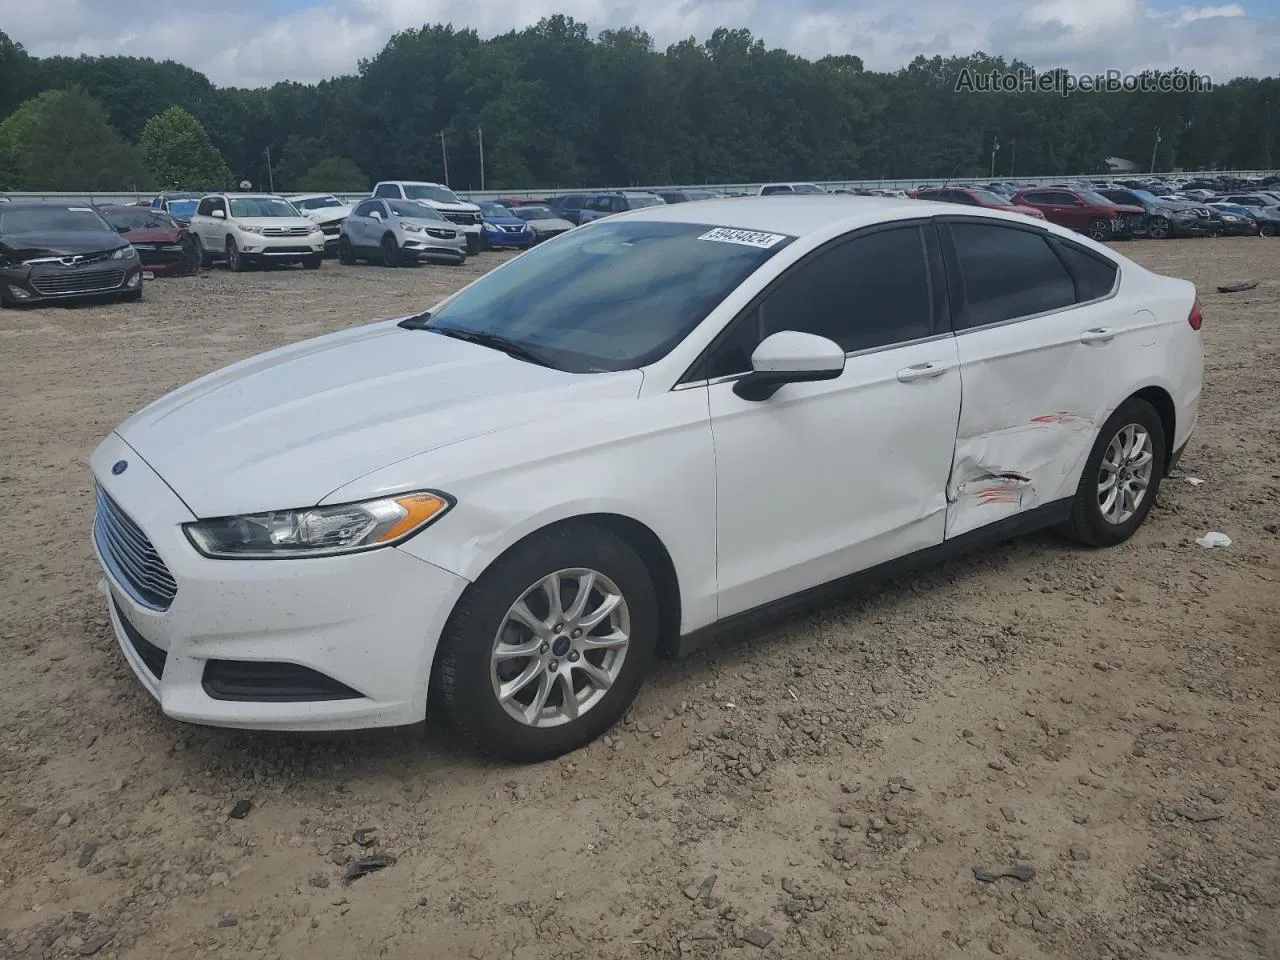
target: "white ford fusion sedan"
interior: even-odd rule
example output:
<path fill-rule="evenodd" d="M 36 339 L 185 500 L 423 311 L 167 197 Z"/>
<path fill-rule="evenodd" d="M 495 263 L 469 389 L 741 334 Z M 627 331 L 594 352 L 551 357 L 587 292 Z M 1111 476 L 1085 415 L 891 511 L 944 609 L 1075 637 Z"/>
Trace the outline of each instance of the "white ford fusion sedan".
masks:
<path fill-rule="evenodd" d="M 129 665 L 169 716 L 199 724 L 299 732 L 416 724 L 432 704 L 481 749 L 516 761 L 547 759 L 591 742 L 624 714 L 654 657 L 683 654 L 726 623 L 837 587 L 883 578 L 950 553 L 1051 525 L 1092 546 L 1117 545 L 1135 533 L 1196 426 L 1202 378 L 1201 313 L 1192 283 L 1158 275 L 1080 235 L 1014 214 L 914 200 L 787 196 L 720 200 L 638 209 L 571 231 L 511 260 L 425 312 L 313 339 L 237 363 L 168 394 L 124 422 L 92 455 L 98 509 L 93 536 L 114 629 Z"/>

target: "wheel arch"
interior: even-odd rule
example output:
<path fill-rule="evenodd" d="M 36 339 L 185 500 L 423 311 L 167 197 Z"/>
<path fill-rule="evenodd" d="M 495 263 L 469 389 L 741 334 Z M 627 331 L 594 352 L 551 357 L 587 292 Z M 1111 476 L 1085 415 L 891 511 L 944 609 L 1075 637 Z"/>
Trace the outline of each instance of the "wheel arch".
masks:
<path fill-rule="evenodd" d="M 1130 395 L 1130 399 L 1140 399 L 1150 404 L 1157 411 L 1165 437 L 1165 461 L 1161 466 L 1163 471 L 1167 471 L 1172 460 L 1175 442 L 1177 421 L 1176 406 L 1170 393 L 1162 386 L 1152 385 L 1143 388 Z"/>
<path fill-rule="evenodd" d="M 583 513 L 551 521 L 525 533 L 492 557 L 472 579 L 473 583 L 528 541 L 556 530 L 579 528 L 602 529 L 616 536 L 637 552 L 652 577 L 659 604 L 659 655 L 669 660 L 677 654 L 681 630 L 682 606 L 680 585 L 674 562 L 664 542 L 650 526 L 632 517 L 613 512 L 601 511 Z"/>

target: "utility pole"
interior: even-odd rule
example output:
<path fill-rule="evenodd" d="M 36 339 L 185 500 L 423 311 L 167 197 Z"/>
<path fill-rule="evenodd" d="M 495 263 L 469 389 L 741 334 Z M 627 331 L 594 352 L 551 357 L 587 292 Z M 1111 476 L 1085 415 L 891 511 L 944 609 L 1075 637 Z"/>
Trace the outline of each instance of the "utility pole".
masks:
<path fill-rule="evenodd" d="M 482 128 L 478 125 L 477 129 L 479 148 L 480 170 L 481 192 L 485 192 L 485 171 Z"/>
<path fill-rule="evenodd" d="M 993 145 L 991 155 L 990 175 L 993 180 L 994 178 L 996 155 L 1000 147 L 998 136 L 993 139 Z"/>
<path fill-rule="evenodd" d="M 269 181 L 269 192 L 274 193 L 274 186 L 272 166 L 269 145 L 265 149 L 265 153 L 267 164 L 267 169 Z"/>
<path fill-rule="evenodd" d="M 440 130 L 440 136 L 442 152 L 442 156 L 444 171 L 445 185 L 449 186 L 449 177 L 447 161 L 447 153 L 445 137 L 445 132 Z"/>
<path fill-rule="evenodd" d="M 1161 141 L 1161 136 L 1160 129 L 1158 126 L 1155 131 L 1155 136 L 1149 173 L 1154 173 L 1158 148 Z"/>
<path fill-rule="evenodd" d="M 1011 141 L 1011 152 L 1010 175 L 1011 179 L 1014 176 L 1016 159 L 1016 138 Z"/>

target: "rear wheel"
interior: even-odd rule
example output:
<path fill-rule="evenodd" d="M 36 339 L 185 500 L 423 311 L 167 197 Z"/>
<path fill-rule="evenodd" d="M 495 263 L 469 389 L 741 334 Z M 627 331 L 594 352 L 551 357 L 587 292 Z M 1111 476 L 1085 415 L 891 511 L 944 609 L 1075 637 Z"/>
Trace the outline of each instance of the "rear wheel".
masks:
<path fill-rule="evenodd" d="M 1071 515 L 1063 530 L 1068 536 L 1094 547 L 1114 546 L 1130 538 L 1146 518 L 1153 506 L 1163 474 L 1168 440 L 1156 410 L 1144 400 L 1131 397 L 1119 407 L 1100 430 L 1081 477 Z"/>
<path fill-rule="evenodd" d="M 394 237 L 389 234 L 382 239 L 380 247 L 382 256 L 382 265 L 389 268 L 398 266 L 401 261 L 401 257 L 399 248 Z"/>
<path fill-rule="evenodd" d="M 657 594 L 648 570 L 637 552 L 609 530 L 588 524 L 558 527 L 518 544 L 472 584 L 459 601 L 441 638 L 438 659 L 441 703 L 450 722 L 484 752 L 520 763 L 548 760 L 588 744 L 616 722 L 633 701 L 656 651 L 659 623 Z"/>
<path fill-rule="evenodd" d="M 1112 234 L 1111 224 L 1106 220 L 1100 218 L 1090 223 L 1086 234 L 1092 239 L 1098 242 L 1103 242 L 1111 238 Z"/>

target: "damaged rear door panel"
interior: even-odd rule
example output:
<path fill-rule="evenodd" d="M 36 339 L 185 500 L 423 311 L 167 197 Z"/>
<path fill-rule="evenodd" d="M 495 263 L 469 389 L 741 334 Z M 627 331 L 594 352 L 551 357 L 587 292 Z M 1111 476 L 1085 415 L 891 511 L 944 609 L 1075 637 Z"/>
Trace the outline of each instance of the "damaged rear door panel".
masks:
<path fill-rule="evenodd" d="M 1081 247 L 1063 256 L 1041 229 L 955 219 L 944 226 L 950 279 L 959 301 L 954 310 L 962 386 L 962 401 L 952 470 L 948 484 L 947 539 L 1073 495 L 1099 428 L 1119 400 L 1113 393 L 1132 377 L 1130 366 L 1154 318 L 1117 295 L 1118 269 Z"/>

